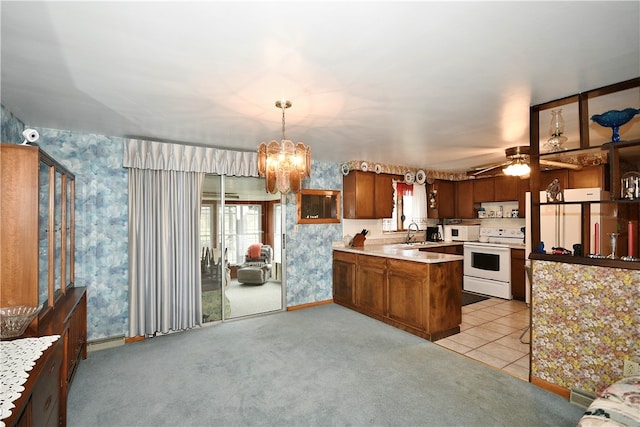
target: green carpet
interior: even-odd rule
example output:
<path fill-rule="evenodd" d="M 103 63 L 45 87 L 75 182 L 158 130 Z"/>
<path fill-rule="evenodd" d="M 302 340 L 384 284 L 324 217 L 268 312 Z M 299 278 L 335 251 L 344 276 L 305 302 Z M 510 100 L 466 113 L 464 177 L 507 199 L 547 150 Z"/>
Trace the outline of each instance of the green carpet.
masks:
<path fill-rule="evenodd" d="M 335 304 L 216 324 L 94 352 L 80 363 L 68 396 L 68 426 L 459 426 L 575 426 L 584 410 L 562 398 L 493 368 Z"/>

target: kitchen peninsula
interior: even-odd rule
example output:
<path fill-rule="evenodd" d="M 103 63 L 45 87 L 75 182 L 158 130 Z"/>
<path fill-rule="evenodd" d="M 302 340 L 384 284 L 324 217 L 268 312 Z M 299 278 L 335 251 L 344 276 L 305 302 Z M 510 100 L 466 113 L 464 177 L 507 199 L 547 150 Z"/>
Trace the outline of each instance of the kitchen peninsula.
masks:
<path fill-rule="evenodd" d="M 333 247 L 333 292 L 334 302 L 418 336 L 434 341 L 460 332 L 463 264 L 463 256 L 436 252 L 453 245 L 450 243 L 429 243 L 422 246 L 401 244 L 375 245 L 360 247 Z"/>

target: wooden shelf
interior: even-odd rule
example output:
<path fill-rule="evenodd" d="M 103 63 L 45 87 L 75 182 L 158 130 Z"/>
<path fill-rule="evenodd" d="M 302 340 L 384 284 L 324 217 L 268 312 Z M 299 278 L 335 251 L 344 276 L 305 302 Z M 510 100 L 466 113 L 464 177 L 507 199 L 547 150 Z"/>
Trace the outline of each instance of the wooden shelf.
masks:
<path fill-rule="evenodd" d="M 529 253 L 529 259 L 534 260 L 557 262 L 572 264 L 607 267 L 612 268 L 617 268 L 633 270 L 640 270 L 640 261 L 624 261 L 620 259 L 598 258 L 580 257 L 578 256 L 564 255 L 544 254 L 538 253 Z"/>
<path fill-rule="evenodd" d="M 582 172 L 588 167 L 592 167 L 605 165 L 599 184 L 594 185 L 610 193 L 610 199 L 598 201 L 560 202 L 547 202 L 535 191 L 531 191 L 531 217 L 529 223 L 532 247 L 537 247 L 541 240 L 540 207 L 546 205 L 575 205 L 582 206 L 584 212 L 594 205 L 615 205 L 617 210 L 618 229 L 629 221 L 640 222 L 640 199 L 633 200 L 620 198 L 621 177 L 626 171 L 637 170 L 640 165 L 640 140 L 636 131 L 628 134 L 630 139 L 626 141 L 612 142 L 603 139 L 602 134 L 591 140 L 589 104 L 591 99 L 640 87 L 640 78 L 633 79 L 530 107 L 530 188 L 544 190 L 543 177 L 550 171 L 544 170 L 543 160 L 547 160 L 583 166 Z M 579 139 L 580 147 L 556 152 L 542 152 L 540 116 L 540 112 L 570 104 L 577 104 Z M 637 263 L 614 260 L 600 260 L 585 258 L 580 261 L 574 259 L 570 262 L 625 268 Z M 589 224 L 583 223 L 581 242 L 584 247 L 589 247 L 592 233 Z M 563 189 L 572 188 L 570 179 L 562 179 L 568 172 L 558 169 L 553 172 L 560 180 Z M 547 255 L 551 261 L 568 262 L 570 257 L 558 255 Z M 625 233 L 621 234 L 622 244 L 626 241 L 627 237 Z M 626 254 L 626 246 L 621 250 L 621 256 Z M 617 105 L 618 109 L 627 105 Z M 635 253 L 638 248 L 636 243 Z"/>

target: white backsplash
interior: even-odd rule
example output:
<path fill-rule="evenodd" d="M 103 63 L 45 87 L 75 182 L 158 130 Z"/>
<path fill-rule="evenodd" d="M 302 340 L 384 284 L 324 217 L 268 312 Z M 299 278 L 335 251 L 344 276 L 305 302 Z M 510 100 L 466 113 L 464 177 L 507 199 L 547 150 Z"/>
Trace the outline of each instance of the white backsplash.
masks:
<path fill-rule="evenodd" d="M 364 229 L 368 230 L 365 244 L 389 244 L 402 242 L 406 237 L 407 232 L 405 231 L 383 232 L 383 219 L 342 219 L 343 231 L 343 236 L 348 236 L 352 237 L 359 233 Z M 425 231 L 421 230 L 418 234 L 420 237 L 416 240 L 424 240 Z"/>
<path fill-rule="evenodd" d="M 518 201 L 506 201 L 504 202 L 487 202 L 481 203 L 481 207 L 485 209 L 486 217 L 498 218 L 501 217 L 508 218 L 512 217 L 512 210 L 518 210 Z M 502 215 L 498 215 L 501 210 Z M 490 213 L 493 212 L 493 215 Z"/>

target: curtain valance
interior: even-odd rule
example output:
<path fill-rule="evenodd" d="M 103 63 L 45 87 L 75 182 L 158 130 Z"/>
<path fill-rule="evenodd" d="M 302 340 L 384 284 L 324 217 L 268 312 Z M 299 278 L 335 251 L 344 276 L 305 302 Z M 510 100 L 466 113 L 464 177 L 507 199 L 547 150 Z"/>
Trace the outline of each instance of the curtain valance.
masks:
<path fill-rule="evenodd" d="M 188 172 L 199 172 L 230 176 L 258 176 L 257 159 L 257 152 L 244 152 L 206 147 L 177 144 L 136 139 L 124 139 L 124 148 L 123 167 L 140 169 L 161 170 L 170 170 Z"/>

